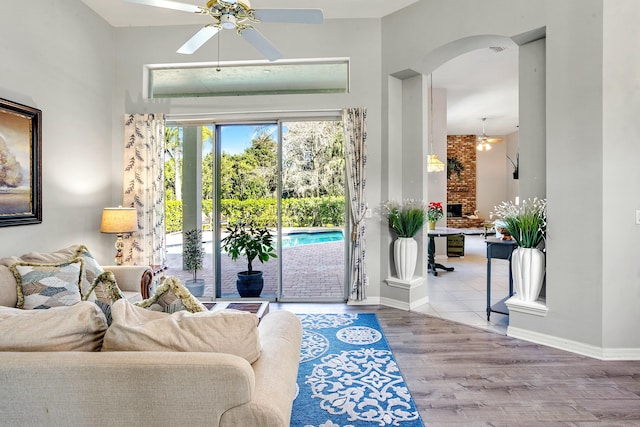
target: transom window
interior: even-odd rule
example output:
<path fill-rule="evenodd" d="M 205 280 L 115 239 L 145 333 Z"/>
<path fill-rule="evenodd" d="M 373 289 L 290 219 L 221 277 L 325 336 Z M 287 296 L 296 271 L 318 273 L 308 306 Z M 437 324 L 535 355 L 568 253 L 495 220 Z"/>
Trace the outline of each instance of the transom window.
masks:
<path fill-rule="evenodd" d="M 266 61 L 207 63 L 159 64 L 146 66 L 147 81 L 146 94 L 148 98 L 171 98 L 264 95 L 299 94 L 343 93 L 349 92 L 349 60 L 344 58 L 268 62 Z"/>

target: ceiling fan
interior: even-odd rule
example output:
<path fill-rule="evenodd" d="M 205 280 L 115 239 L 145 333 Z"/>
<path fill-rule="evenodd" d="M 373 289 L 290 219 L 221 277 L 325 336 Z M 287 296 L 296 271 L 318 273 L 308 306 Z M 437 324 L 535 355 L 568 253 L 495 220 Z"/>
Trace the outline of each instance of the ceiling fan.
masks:
<path fill-rule="evenodd" d="M 476 143 L 476 149 L 479 151 L 487 151 L 491 149 L 491 144 L 504 142 L 504 138 L 496 137 L 490 137 L 486 134 L 485 130 L 485 126 L 486 118 L 482 118 L 483 123 L 482 134 L 477 136 Z"/>
<path fill-rule="evenodd" d="M 322 24 L 323 20 L 323 13 L 321 9 L 252 9 L 249 0 L 208 0 L 205 7 L 167 0 L 126 0 L 127 2 L 211 16 L 213 22 L 206 25 L 178 49 L 177 53 L 192 54 L 222 29 L 234 29 L 250 44 L 265 56 L 268 60 L 272 61 L 282 58 L 282 55 L 265 36 L 256 29 L 253 25 L 261 22 L 280 23 Z"/>

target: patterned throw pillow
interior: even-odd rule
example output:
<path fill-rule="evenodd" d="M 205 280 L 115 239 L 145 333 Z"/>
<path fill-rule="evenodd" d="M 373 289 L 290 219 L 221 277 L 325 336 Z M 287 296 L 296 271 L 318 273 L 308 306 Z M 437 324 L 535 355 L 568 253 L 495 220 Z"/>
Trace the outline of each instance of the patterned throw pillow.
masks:
<path fill-rule="evenodd" d="M 89 289 L 93 284 L 96 278 L 105 271 L 95 259 L 85 245 L 73 245 L 68 247 L 51 252 L 42 253 L 34 252 L 25 254 L 20 257 L 22 261 L 31 263 L 48 264 L 56 264 L 69 261 L 78 258 L 83 260 L 84 264 L 84 268 L 82 274 L 80 291 L 85 301 L 90 293 Z M 93 301 L 93 296 L 89 300 Z"/>
<path fill-rule="evenodd" d="M 95 282 L 98 277 L 106 271 L 101 266 L 94 258 L 86 246 L 80 245 L 77 249 L 74 258 L 81 258 L 84 262 L 84 271 L 82 277 L 81 290 L 84 300 L 95 301 L 91 295 L 91 288 L 95 286 Z"/>
<path fill-rule="evenodd" d="M 98 305 L 104 314 L 107 320 L 107 324 L 110 325 L 112 321 L 111 307 L 114 302 L 125 297 L 121 290 L 117 285 L 116 280 L 112 272 L 108 271 L 102 271 L 92 282 L 86 293 L 82 298 L 85 301 L 91 301 Z"/>
<path fill-rule="evenodd" d="M 76 258 L 66 262 L 55 264 L 42 264 L 23 262 L 18 262 L 10 267 L 17 283 L 17 308 L 30 309 L 46 309 L 58 306 L 69 306 L 81 301 L 80 284 L 83 268 L 83 263 L 81 259 Z"/>
<path fill-rule="evenodd" d="M 147 308 L 151 310 L 171 313 L 185 310 L 192 313 L 208 311 L 206 307 L 196 298 L 192 295 L 186 287 L 176 277 L 167 277 L 160 285 L 153 296 L 145 300 L 135 303 L 135 305 L 143 308 Z"/>

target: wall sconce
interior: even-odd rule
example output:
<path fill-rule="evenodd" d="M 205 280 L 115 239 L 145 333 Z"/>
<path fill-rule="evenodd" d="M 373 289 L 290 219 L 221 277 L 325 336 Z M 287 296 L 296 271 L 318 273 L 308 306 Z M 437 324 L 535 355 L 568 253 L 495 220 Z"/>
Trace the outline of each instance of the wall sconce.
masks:
<path fill-rule="evenodd" d="M 128 208 L 119 207 L 115 208 L 104 208 L 103 210 L 100 230 L 102 233 L 117 234 L 117 237 L 115 245 L 116 250 L 115 261 L 116 265 L 122 265 L 122 251 L 124 246 L 123 237 L 123 233 L 131 233 L 138 230 L 137 219 L 137 212 L 135 208 Z"/>

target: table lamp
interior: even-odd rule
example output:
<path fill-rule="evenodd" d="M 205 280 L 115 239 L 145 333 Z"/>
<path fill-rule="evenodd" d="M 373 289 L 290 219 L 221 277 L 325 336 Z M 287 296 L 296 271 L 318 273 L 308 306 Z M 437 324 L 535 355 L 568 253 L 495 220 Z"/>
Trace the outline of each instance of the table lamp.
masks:
<path fill-rule="evenodd" d="M 115 259 L 116 265 L 122 265 L 122 252 L 124 245 L 123 238 L 123 234 L 137 231 L 137 212 L 135 208 L 128 208 L 119 207 L 115 208 L 104 208 L 103 211 L 100 230 L 102 233 L 117 234 L 117 237 L 115 245 L 116 251 Z"/>

